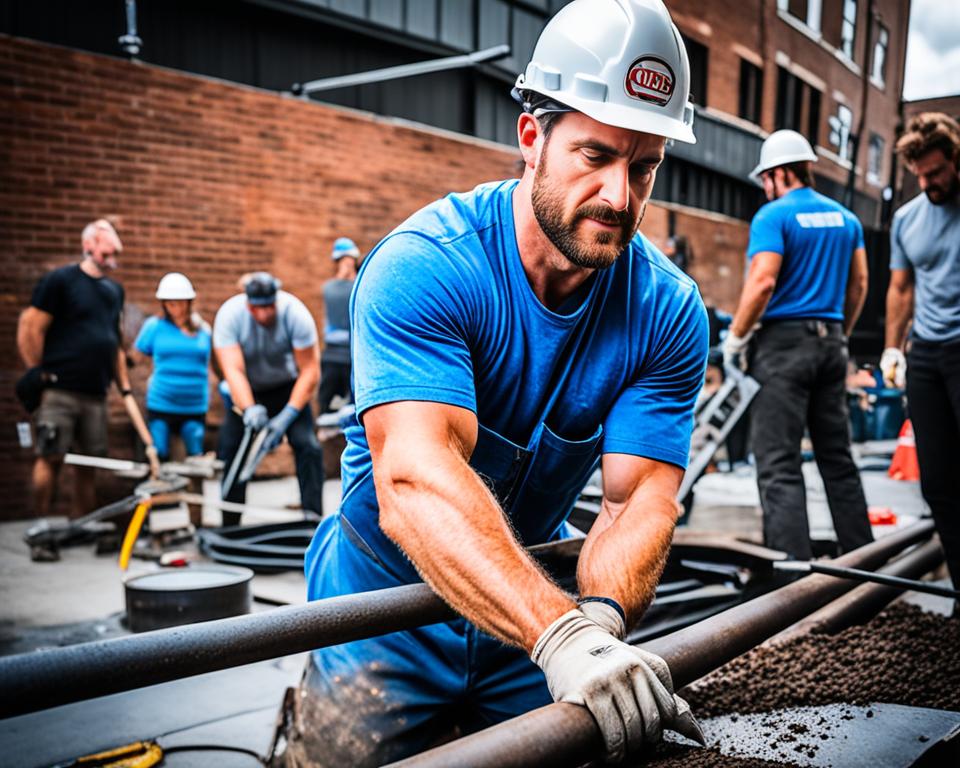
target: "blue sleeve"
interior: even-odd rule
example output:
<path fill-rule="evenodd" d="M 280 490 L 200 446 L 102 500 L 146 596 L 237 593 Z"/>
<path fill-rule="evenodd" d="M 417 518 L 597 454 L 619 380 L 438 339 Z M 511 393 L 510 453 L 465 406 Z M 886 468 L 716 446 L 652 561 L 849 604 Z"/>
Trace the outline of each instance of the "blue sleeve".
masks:
<path fill-rule="evenodd" d="M 890 259 L 889 267 L 891 270 L 898 269 L 906 269 L 910 268 L 910 263 L 904 251 L 901 239 L 901 228 L 903 220 L 902 217 L 894 216 L 890 237 L 891 238 Z"/>
<path fill-rule="evenodd" d="M 156 317 L 150 317 L 143 324 L 134 343 L 135 348 L 143 354 L 150 356 L 154 355 L 154 349 L 155 339 L 160 320 Z"/>
<path fill-rule="evenodd" d="M 350 302 L 354 390 L 358 414 L 378 404 L 400 401 L 424 401 L 444 403 L 476 411 L 476 395 L 468 337 L 468 306 L 472 292 L 467 279 L 454 268 L 448 254 L 436 243 L 418 235 L 400 233 L 389 238 L 367 258 L 358 278 Z"/>
<path fill-rule="evenodd" d="M 662 317 L 674 316 L 674 320 L 658 340 L 653 358 L 647 362 L 637 379 L 618 398 L 605 421 L 603 453 L 623 453 L 661 461 L 685 468 L 688 462 L 695 404 L 703 384 L 708 350 L 708 319 L 699 293 L 692 288 L 672 312 L 663 312 Z"/>
<path fill-rule="evenodd" d="M 751 222 L 750 233 L 747 255 L 748 259 L 761 252 L 771 252 L 783 255 L 785 251 L 782 222 L 775 208 L 771 208 L 769 204 L 760 209 Z"/>
<path fill-rule="evenodd" d="M 854 215 L 853 220 L 855 231 L 855 236 L 856 242 L 855 249 L 865 249 L 865 241 L 863 228 L 861 222 Z"/>
<path fill-rule="evenodd" d="M 318 339 L 316 324 L 308 308 L 298 299 L 293 296 L 286 313 L 286 319 L 293 348 L 298 350 L 310 348 L 317 343 Z"/>

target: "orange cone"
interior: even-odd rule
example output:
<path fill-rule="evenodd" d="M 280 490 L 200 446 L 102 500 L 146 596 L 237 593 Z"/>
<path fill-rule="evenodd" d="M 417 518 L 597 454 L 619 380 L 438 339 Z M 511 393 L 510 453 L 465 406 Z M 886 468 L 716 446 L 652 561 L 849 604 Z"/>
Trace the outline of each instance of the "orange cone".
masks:
<path fill-rule="evenodd" d="M 904 481 L 919 481 L 920 473 L 913 430 L 911 420 L 906 419 L 899 434 L 897 444 L 888 473 L 891 478 Z"/>

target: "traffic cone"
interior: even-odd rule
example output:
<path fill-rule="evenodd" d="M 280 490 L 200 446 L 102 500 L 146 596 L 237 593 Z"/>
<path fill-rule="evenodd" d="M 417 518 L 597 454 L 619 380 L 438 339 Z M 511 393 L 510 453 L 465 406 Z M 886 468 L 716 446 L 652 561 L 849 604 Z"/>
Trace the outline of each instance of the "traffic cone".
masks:
<path fill-rule="evenodd" d="M 893 479 L 905 481 L 919 481 L 920 473 L 913 430 L 911 420 L 906 419 L 900 431 L 896 448 L 887 474 Z"/>

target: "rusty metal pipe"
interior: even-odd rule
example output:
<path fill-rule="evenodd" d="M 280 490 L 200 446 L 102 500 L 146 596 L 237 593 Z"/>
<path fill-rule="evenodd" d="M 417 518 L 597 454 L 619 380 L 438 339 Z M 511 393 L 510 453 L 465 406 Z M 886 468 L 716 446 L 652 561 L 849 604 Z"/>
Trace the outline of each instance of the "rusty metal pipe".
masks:
<path fill-rule="evenodd" d="M 903 593 L 906 589 L 876 584 L 862 584 L 774 637 L 770 642 L 780 642 L 812 631 L 820 633 L 835 634 L 849 627 L 869 621 L 893 600 Z M 879 573 L 894 576 L 915 579 L 936 569 L 943 561 L 944 555 L 939 539 L 935 537 L 877 571 Z"/>
<path fill-rule="evenodd" d="M 417 584 L 339 597 L 242 616 L 170 628 L 130 636 L 11 656 L 0 660 L 0 719 L 38 710 L 300 652 L 448 620 L 456 616 L 425 584 Z"/>
<path fill-rule="evenodd" d="M 705 675 L 855 587 L 849 580 L 820 575 L 811 575 L 666 636 L 647 642 L 643 647 L 664 658 L 670 668 L 675 687 L 679 688 Z M 392 764 L 390 768 L 523 768 L 530 765 L 546 765 L 575 768 L 603 756 L 603 742 L 595 721 L 586 708 L 570 704 L 552 704 L 453 742 Z M 929 538 L 933 532 L 933 521 L 925 520 L 837 558 L 836 564 L 850 567 L 877 568 L 902 549 Z"/>

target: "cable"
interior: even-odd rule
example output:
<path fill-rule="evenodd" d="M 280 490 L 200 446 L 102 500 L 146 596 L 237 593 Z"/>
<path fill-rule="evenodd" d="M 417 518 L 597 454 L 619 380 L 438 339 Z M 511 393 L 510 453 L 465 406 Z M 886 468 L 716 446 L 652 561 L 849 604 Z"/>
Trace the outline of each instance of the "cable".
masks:
<path fill-rule="evenodd" d="M 214 751 L 235 752 L 248 755 L 256 759 L 259 764 L 266 765 L 266 759 L 255 751 L 251 749 L 240 747 L 224 745 L 204 744 L 197 744 L 191 745 L 179 745 L 167 747 L 163 747 L 164 754 L 167 755 L 179 752 L 204 751 Z"/>

